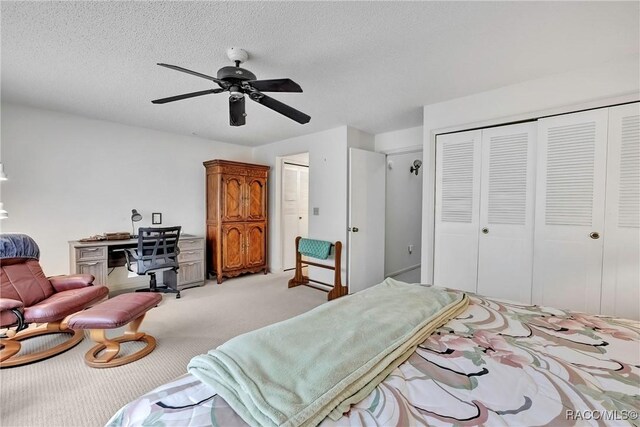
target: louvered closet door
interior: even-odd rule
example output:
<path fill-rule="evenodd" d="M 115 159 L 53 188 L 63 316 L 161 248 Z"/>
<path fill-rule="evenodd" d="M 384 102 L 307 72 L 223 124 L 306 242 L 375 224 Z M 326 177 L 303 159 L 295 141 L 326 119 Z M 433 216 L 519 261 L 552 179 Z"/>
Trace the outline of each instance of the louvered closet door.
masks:
<path fill-rule="evenodd" d="M 536 194 L 533 303 L 596 313 L 600 312 L 600 305 L 604 220 L 607 123 L 608 114 L 607 108 L 547 118 L 539 120 L 538 132 Z"/>
<path fill-rule="evenodd" d="M 475 292 L 477 281 L 479 206 L 480 184 L 481 131 L 465 132 L 438 136 L 436 140 L 436 207 L 435 230 L 434 285 L 442 286 Z"/>
<path fill-rule="evenodd" d="M 640 103 L 609 108 L 609 129 L 607 167 L 606 213 L 605 218 L 601 313 L 605 314 L 634 319 L 640 319 Z"/>
<path fill-rule="evenodd" d="M 482 131 L 482 157 L 478 275 L 478 285 L 477 290 L 479 294 L 525 303 L 531 303 L 533 252 L 535 150 L 536 123 L 521 124 L 491 128 Z"/>

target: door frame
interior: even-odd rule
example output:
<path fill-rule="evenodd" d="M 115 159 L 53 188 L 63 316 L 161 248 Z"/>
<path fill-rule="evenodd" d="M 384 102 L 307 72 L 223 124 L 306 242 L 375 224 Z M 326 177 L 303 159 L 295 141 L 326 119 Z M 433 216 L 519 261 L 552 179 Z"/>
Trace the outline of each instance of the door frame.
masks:
<path fill-rule="evenodd" d="M 276 204 L 276 219 L 279 229 L 277 238 L 280 245 L 279 251 L 280 259 L 280 264 L 279 271 L 284 273 L 285 269 L 284 262 L 285 257 L 284 254 L 285 249 L 284 238 L 285 240 L 284 231 L 283 198 L 284 196 L 284 176 L 283 172 L 285 163 L 291 164 L 295 164 L 299 166 L 304 166 L 310 169 L 310 164 L 309 151 L 305 151 L 279 156 L 277 156 L 276 187 L 275 185 L 277 203 Z M 307 165 L 293 161 L 289 158 L 301 155 L 306 153 L 307 157 Z M 310 210 L 308 210 L 308 216 L 307 223 L 309 222 L 310 214 Z"/>

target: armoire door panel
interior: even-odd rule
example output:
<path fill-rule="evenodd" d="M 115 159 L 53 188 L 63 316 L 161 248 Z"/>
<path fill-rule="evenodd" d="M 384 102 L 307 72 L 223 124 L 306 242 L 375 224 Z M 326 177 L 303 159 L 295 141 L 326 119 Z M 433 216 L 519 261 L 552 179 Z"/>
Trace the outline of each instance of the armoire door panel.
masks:
<path fill-rule="evenodd" d="M 222 264 L 223 270 L 231 270 L 243 268 L 245 264 L 245 226 L 242 224 L 228 224 L 222 226 Z"/>
<path fill-rule="evenodd" d="M 481 131 L 470 131 L 436 136 L 436 192 L 434 278 L 434 285 L 443 286 L 475 292 L 477 280 L 479 208 L 481 165 Z"/>
<path fill-rule="evenodd" d="M 265 233 L 266 229 L 265 224 L 261 223 L 249 223 L 245 226 L 246 244 L 246 267 L 253 267 L 260 266 L 265 264 L 265 247 L 266 237 Z"/>
<path fill-rule="evenodd" d="M 264 220 L 266 217 L 266 199 L 267 195 L 266 188 L 266 180 L 263 178 L 246 177 L 246 218 L 250 220 Z"/>
<path fill-rule="evenodd" d="M 218 206 L 217 199 L 218 195 L 219 179 L 219 175 L 215 174 L 209 174 L 209 172 L 206 176 L 206 219 L 207 223 L 213 224 L 217 223 L 218 219 L 218 211 L 217 213 Z"/>
<path fill-rule="evenodd" d="M 482 156 L 480 202 L 480 215 L 478 277 L 477 292 L 483 295 L 525 303 L 531 303 L 533 245 L 536 123 L 519 124 L 503 126 L 482 130 Z"/>
<path fill-rule="evenodd" d="M 603 246 L 603 238 L 590 238 L 603 234 L 605 206 L 605 185 L 608 109 L 599 109 L 542 119 L 538 121 L 538 132 L 534 256 L 533 303 L 595 313 L 600 312 L 600 300 Z"/>
<path fill-rule="evenodd" d="M 606 208 L 604 234 L 604 255 L 603 260 L 601 314 L 640 320 L 640 102 L 610 108 L 609 113 L 607 169 Z"/>
<path fill-rule="evenodd" d="M 244 177 L 235 175 L 222 175 L 222 190 L 221 199 L 222 221 L 236 221 L 243 220 L 245 215 L 244 189 Z"/>

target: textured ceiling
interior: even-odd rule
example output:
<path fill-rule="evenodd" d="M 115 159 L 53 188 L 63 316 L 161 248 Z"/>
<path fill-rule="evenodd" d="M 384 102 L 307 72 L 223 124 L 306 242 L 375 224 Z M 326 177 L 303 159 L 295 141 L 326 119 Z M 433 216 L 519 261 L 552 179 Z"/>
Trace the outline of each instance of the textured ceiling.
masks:
<path fill-rule="evenodd" d="M 1 2 L 1 100 L 79 114 L 89 117 L 247 145 L 256 145 L 347 124 L 373 134 L 422 124 L 423 105 L 548 75 L 638 56 L 639 2 L 467 2 L 14 2 Z M 230 64 L 224 53 L 229 46 L 243 47 L 251 54 L 244 66 L 263 79 L 289 77 L 301 85 L 305 93 L 272 95 L 312 116 L 311 123 L 302 126 L 260 105 L 247 101 L 247 125 L 237 128 L 228 126 L 228 99 L 223 93 L 156 106 L 150 103 L 152 99 L 211 88 L 209 81 L 156 66 L 156 62 L 165 62 L 214 75 L 218 68 Z"/>

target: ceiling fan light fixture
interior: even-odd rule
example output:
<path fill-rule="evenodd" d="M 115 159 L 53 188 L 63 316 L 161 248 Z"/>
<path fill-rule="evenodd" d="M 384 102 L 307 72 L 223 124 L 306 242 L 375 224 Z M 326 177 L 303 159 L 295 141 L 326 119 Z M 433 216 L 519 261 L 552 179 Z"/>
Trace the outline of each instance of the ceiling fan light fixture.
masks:
<path fill-rule="evenodd" d="M 243 63 L 247 61 L 249 57 L 248 52 L 243 49 L 234 47 L 229 47 L 226 52 L 227 56 L 232 62 L 236 62 Z"/>
<path fill-rule="evenodd" d="M 241 91 L 239 86 L 230 86 L 229 92 L 230 90 L 230 98 L 233 100 L 237 100 L 243 98 L 244 98 L 244 93 Z"/>

